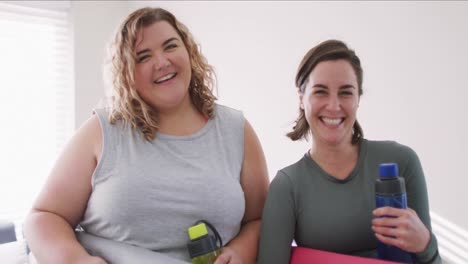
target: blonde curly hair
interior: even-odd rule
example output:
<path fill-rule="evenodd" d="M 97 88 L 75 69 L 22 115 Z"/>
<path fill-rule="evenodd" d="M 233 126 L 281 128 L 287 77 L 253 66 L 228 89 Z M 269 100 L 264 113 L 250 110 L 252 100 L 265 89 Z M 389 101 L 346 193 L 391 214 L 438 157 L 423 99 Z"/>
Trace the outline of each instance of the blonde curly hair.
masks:
<path fill-rule="evenodd" d="M 195 107 L 201 114 L 211 119 L 214 115 L 214 103 L 216 99 L 213 93 L 213 89 L 215 80 L 215 74 L 213 68 L 207 62 L 186 26 L 177 20 L 173 14 L 161 8 L 155 8 L 146 7 L 137 10 L 130 14 L 123 22 L 118 29 L 117 33 L 111 45 L 110 54 L 111 63 L 110 67 L 114 92 L 110 115 L 110 123 L 114 124 L 118 121 L 122 121 L 139 130 L 147 141 L 153 141 L 159 128 L 158 121 L 158 111 L 145 102 L 136 91 L 134 84 L 135 63 L 137 59 L 135 50 L 137 35 L 140 29 L 151 25 L 156 22 L 162 21 L 166 21 L 174 28 L 181 38 L 188 52 L 191 65 L 191 78 L 189 86 L 189 93 L 191 100 Z"/>

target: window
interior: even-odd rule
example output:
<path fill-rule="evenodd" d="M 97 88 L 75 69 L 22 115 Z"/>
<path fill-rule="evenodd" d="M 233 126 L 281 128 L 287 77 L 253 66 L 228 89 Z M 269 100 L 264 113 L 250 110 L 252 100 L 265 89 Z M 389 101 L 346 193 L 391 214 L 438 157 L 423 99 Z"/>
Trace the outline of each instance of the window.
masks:
<path fill-rule="evenodd" d="M 50 2 L 21 3 L 0 2 L 0 81 L 0 121 L 1 125 L 0 134 L 0 218 L 18 221 L 26 215 L 49 173 L 60 150 L 73 132 L 74 127 L 74 111 L 72 38 L 68 2 L 59 2 L 57 6 Z"/>
<path fill-rule="evenodd" d="M 446 263 L 468 263 L 468 232 L 459 226 L 455 224 L 435 213 L 431 212 L 432 229 L 437 238 L 439 247 L 439 251 L 442 258 Z"/>

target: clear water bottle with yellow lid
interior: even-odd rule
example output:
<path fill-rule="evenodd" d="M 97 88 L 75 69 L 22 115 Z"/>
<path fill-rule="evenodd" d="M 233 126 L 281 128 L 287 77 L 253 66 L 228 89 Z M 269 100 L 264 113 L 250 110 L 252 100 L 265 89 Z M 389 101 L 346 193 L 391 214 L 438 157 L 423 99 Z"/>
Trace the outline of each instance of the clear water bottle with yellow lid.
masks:
<path fill-rule="evenodd" d="M 219 234 L 215 228 L 207 221 L 201 220 L 194 225 L 188 228 L 188 232 L 190 240 L 187 245 L 188 251 L 193 264 L 213 264 L 217 257 L 221 254 L 222 242 L 221 238 Z M 215 235 L 209 234 L 207 227 L 208 226 Z"/>

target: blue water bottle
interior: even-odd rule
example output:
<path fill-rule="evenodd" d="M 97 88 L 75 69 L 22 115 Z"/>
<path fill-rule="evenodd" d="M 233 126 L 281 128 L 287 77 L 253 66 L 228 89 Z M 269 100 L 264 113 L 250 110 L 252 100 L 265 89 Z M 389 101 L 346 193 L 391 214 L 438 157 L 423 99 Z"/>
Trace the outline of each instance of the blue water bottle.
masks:
<path fill-rule="evenodd" d="M 398 164 L 394 163 L 384 163 L 379 165 L 379 173 L 380 177 L 376 181 L 375 187 L 376 195 L 376 208 L 388 206 L 405 209 L 407 208 L 407 201 L 404 178 L 398 176 Z M 407 263 L 413 263 L 413 255 L 404 251 L 397 247 L 385 244 L 379 241 L 378 240 L 377 251 L 379 259 Z"/>

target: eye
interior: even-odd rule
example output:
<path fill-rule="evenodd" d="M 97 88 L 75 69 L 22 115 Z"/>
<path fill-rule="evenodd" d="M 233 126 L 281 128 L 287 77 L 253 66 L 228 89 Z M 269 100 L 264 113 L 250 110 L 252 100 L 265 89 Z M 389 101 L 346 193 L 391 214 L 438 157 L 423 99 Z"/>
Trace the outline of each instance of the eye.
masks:
<path fill-rule="evenodd" d="M 143 62 L 149 58 L 151 56 L 147 55 L 143 55 L 145 56 L 142 56 L 137 59 L 137 63 L 139 63 Z"/>
<path fill-rule="evenodd" d="M 178 46 L 178 45 L 174 43 L 172 44 L 167 45 L 165 49 L 167 50 L 171 50 L 177 48 Z"/>
<path fill-rule="evenodd" d="M 342 91 L 340 94 L 347 96 L 349 96 L 353 95 L 353 92 L 351 91 Z"/>
<path fill-rule="evenodd" d="M 322 95 L 327 93 L 326 92 L 325 90 L 317 90 L 313 93 L 316 94 Z"/>

